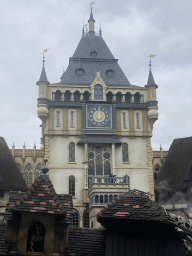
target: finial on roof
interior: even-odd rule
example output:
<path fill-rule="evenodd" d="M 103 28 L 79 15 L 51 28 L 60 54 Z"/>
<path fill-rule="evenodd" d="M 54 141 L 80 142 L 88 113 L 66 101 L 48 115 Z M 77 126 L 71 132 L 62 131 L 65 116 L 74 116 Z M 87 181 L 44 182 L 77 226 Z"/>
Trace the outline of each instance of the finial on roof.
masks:
<path fill-rule="evenodd" d="M 99 35 L 99 37 L 102 37 L 102 33 L 101 26 L 100 24 Z"/>
<path fill-rule="evenodd" d="M 46 162 L 49 160 L 45 158 L 44 160 L 44 164 L 41 169 L 41 173 L 42 172 L 39 177 L 39 178 L 44 179 L 46 179 L 50 177 L 46 174 L 49 170 L 50 169 L 46 166 Z"/>
<path fill-rule="evenodd" d="M 45 49 L 41 54 L 43 54 L 43 61 L 42 59 L 43 65 L 41 73 L 39 80 L 36 84 L 39 84 L 39 82 L 45 82 L 49 83 L 49 81 L 48 81 L 46 73 L 44 64 L 45 62 L 45 60 L 44 53 L 48 51 L 49 48 Z"/>
<path fill-rule="evenodd" d="M 149 57 L 149 74 L 148 78 L 147 85 L 156 85 L 153 75 L 151 69 L 151 58 L 153 58 L 158 55 L 149 54 L 151 55 L 145 57 Z"/>

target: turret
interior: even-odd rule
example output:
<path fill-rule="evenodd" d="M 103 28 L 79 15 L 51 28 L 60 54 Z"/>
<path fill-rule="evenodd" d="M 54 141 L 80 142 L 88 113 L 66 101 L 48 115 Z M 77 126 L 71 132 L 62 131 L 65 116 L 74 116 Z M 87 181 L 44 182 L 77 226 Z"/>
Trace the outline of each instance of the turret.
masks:
<path fill-rule="evenodd" d="M 147 83 L 146 87 L 148 87 L 148 119 L 150 124 L 151 130 L 153 129 L 153 125 L 154 123 L 158 118 L 158 109 L 157 102 L 158 104 L 156 97 L 156 90 L 158 87 L 155 82 L 151 69 L 151 60 L 150 58 L 149 70 L 149 74 Z M 150 57 L 151 59 L 151 54 Z"/>
<path fill-rule="evenodd" d="M 94 38 L 95 35 L 94 26 L 95 21 L 93 17 L 92 11 L 92 7 L 91 5 L 91 10 L 90 17 L 88 21 L 89 25 L 89 36 L 92 38 Z"/>
<path fill-rule="evenodd" d="M 36 84 L 39 86 L 39 99 L 47 99 L 47 88 L 50 83 L 49 82 L 47 79 L 47 77 L 44 64 L 45 60 L 44 59 L 44 50 L 43 55 L 43 65 L 40 77 Z M 47 104 L 43 104 L 43 101 L 42 103 L 38 103 L 38 109 L 37 111 L 38 117 L 41 119 L 42 123 L 44 129 L 46 125 L 46 121 L 48 117 L 48 106 Z"/>

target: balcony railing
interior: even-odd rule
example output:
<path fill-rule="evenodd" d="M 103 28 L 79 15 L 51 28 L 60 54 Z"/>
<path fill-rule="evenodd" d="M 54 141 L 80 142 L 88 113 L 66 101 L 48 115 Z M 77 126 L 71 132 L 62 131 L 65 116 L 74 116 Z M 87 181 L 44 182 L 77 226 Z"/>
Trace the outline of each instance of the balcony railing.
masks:
<path fill-rule="evenodd" d="M 124 185 L 122 184 L 128 185 L 129 183 L 129 177 L 130 176 L 126 175 L 123 177 L 119 177 L 113 176 L 115 177 L 98 176 L 89 177 L 89 188 L 94 184 L 109 184 L 107 185 L 114 184 L 119 184 Z"/>

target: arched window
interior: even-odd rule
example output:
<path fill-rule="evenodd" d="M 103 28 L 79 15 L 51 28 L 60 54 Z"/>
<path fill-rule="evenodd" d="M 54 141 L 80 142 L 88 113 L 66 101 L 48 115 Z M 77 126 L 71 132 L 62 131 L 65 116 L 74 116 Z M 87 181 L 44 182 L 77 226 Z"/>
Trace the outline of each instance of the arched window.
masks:
<path fill-rule="evenodd" d="M 73 209 L 73 213 L 72 224 L 73 227 L 79 227 L 79 212 L 75 209 Z"/>
<path fill-rule="evenodd" d="M 71 175 L 70 177 L 69 175 L 69 194 L 73 196 L 75 196 L 75 177 Z"/>
<path fill-rule="evenodd" d="M 103 89 L 102 85 L 98 84 L 96 84 L 94 88 L 94 99 L 103 99 Z"/>
<path fill-rule="evenodd" d="M 128 144 L 127 143 L 123 143 L 122 146 L 122 156 L 123 162 L 128 162 L 129 161 L 128 154 Z"/>
<path fill-rule="evenodd" d="M 110 153 L 110 152 L 107 148 L 103 148 L 99 146 L 97 146 L 95 147 L 90 149 L 88 155 L 88 175 L 91 176 L 102 176 L 106 175 L 108 176 L 111 172 Z"/>
<path fill-rule="evenodd" d="M 38 164 L 35 171 L 35 178 L 39 177 L 42 172 L 41 171 L 42 165 L 40 164 Z"/>
<path fill-rule="evenodd" d="M 157 180 L 160 169 L 159 165 L 155 165 L 154 170 L 154 180 L 156 181 Z"/>
<path fill-rule="evenodd" d="M 99 201 L 99 196 L 97 195 L 95 195 L 95 203 L 98 203 Z"/>
<path fill-rule="evenodd" d="M 61 91 L 59 90 L 57 90 L 55 94 L 55 101 L 61 101 Z"/>
<path fill-rule="evenodd" d="M 80 101 L 80 95 L 79 91 L 76 91 L 74 94 L 74 101 Z"/>
<path fill-rule="evenodd" d="M 26 168 L 25 166 L 25 180 L 28 187 L 30 187 L 32 184 L 32 166 L 30 164 L 27 164 Z"/>
<path fill-rule="evenodd" d="M 131 94 L 130 93 L 126 93 L 125 96 L 125 102 L 130 103 L 131 101 Z"/>
<path fill-rule="evenodd" d="M 119 91 L 116 95 L 116 102 L 118 103 L 122 102 L 121 101 L 122 96 L 120 92 Z"/>
<path fill-rule="evenodd" d="M 108 195 L 105 195 L 104 198 L 104 202 L 107 203 L 108 203 Z"/>
<path fill-rule="evenodd" d="M 28 232 L 27 247 L 27 252 L 39 252 L 43 253 L 44 251 L 45 232 L 45 228 L 43 224 L 40 222 L 34 222 L 30 227 Z"/>
<path fill-rule="evenodd" d="M 71 142 L 70 144 L 69 142 L 69 162 L 75 162 L 75 143 Z"/>
<path fill-rule="evenodd" d="M 84 211 L 83 218 L 83 227 L 88 228 L 89 228 L 89 213 L 88 209 Z"/>
<path fill-rule="evenodd" d="M 107 101 L 112 102 L 112 95 L 113 97 L 112 92 L 108 92 L 106 96 L 107 96 Z"/>
<path fill-rule="evenodd" d="M 83 100 L 85 101 L 89 101 L 89 92 L 87 91 L 86 90 L 83 94 Z"/>
<path fill-rule="evenodd" d="M 134 102 L 136 103 L 140 103 L 140 94 L 137 92 L 134 96 Z"/>
<path fill-rule="evenodd" d="M 111 195 L 109 195 L 109 203 L 113 200 L 113 196 Z"/>
<path fill-rule="evenodd" d="M 66 91 L 64 95 L 65 95 L 65 101 L 70 101 L 71 99 L 71 95 L 70 91 Z"/>
<path fill-rule="evenodd" d="M 100 203 L 103 203 L 103 195 L 100 195 Z"/>

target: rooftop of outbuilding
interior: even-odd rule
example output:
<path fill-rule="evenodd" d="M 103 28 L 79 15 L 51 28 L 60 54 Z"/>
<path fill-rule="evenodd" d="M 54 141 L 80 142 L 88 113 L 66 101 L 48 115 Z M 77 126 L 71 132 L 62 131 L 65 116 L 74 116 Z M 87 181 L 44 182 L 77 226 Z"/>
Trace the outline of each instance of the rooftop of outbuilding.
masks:
<path fill-rule="evenodd" d="M 25 191 L 27 190 L 27 186 L 23 177 L 11 153 L 8 147 L 4 138 L 2 137 L 0 137 L 0 189 L 2 190 L 9 191 L 13 190 L 18 191 Z"/>
<path fill-rule="evenodd" d="M 174 139 L 171 145 L 164 163 L 156 181 L 156 188 L 159 189 L 172 190 L 176 189 L 178 190 L 187 188 L 190 181 L 191 181 L 192 161 L 192 137 L 185 137 L 187 138 L 182 138 Z"/>

